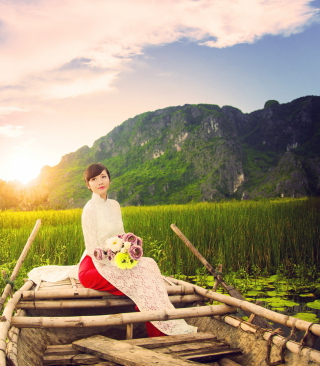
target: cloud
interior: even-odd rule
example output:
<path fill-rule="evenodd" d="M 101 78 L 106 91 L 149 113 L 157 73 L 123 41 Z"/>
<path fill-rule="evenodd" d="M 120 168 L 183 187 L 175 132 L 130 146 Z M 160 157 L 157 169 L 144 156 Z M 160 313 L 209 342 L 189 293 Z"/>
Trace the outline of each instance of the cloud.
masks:
<path fill-rule="evenodd" d="M 16 126 L 8 124 L 3 124 L 5 125 L 0 125 L 0 135 L 2 135 L 6 137 L 14 137 L 12 138 L 18 137 L 23 134 L 23 126 Z"/>
<path fill-rule="evenodd" d="M 112 90 L 111 84 L 115 79 L 118 73 L 116 72 L 107 72 L 94 75 L 90 73 L 79 73 L 71 78 L 70 75 L 62 80 L 56 81 L 58 80 L 54 80 L 45 88 L 44 95 L 45 97 L 51 99 L 62 99 L 72 97 L 76 97 L 80 95 L 87 94 L 95 93 L 101 91 L 108 91 Z"/>
<path fill-rule="evenodd" d="M 0 70 L 0 85 L 3 93 L 11 87 L 10 95 L 26 93 L 35 95 L 40 98 L 64 98 L 77 96 L 81 94 L 112 90 L 112 84 L 128 63 L 144 52 L 146 46 L 159 46 L 184 39 L 209 47 L 228 47 L 241 43 L 254 43 L 265 35 L 277 35 L 288 36 L 302 31 L 309 25 L 318 20 L 318 10 L 311 7 L 311 1 L 303 0 L 178 0 L 49 0 L 34 1 L 0 2 Z"/>
<path fill-rule="evenodd" d="M 10 114 L 14 112 L 23 112 L 27 111 L 26 109 L 18 107 L 7 106 L 3 106 L 1 107 L 0 105 L 0 116 L 2 115 L 6 115 Z"/>

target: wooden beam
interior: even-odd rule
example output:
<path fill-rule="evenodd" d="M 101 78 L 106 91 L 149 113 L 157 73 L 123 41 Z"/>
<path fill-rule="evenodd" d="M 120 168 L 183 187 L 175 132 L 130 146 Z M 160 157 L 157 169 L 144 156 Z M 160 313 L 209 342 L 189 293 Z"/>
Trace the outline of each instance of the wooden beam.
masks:
<path fill-rule="evenodd" d="M 126 339 L 128 340 L 133 338 L 133 323 L 130 323 L 126 325 Z"/>
<path fill-rule="evenodd" d="M 225 305 L 211 305 L 207 306 L 175 309 L 167 309 L 152 311 L 145 311 L 137 313 L 124 313 L 109 315 L 87 316 L 65 317 L 13 317 L 11 324 L 17 327 L 44 328 L 77 327 L 91 327 L 95 326 L 102 327 L 110 325 L 115 325 L 133 323 L 137 323 L 149 321 L 159 321 L 197 317 L 210 316 L 232 313 L 236 313 L 236 308 Z"/>
<path fill-rule="evenodd" d="M 17 304 L 16 308 L 21 309 L 49 309 L 84 308 L 88 308 L 126 306 L 134 305 L 134 303 L 131 299 L 118 296 L 119 297 L 113 298 L 108 297 L 104 298 L 87 300 L 86 299 L 66 300 L 47 300 L 25 301 L 21 301 Z M 203 301 L 205 298 L 199 295 L 174 295 L 169 297 L 171 303 L 176 304 L 193 303 L 191 302 Z"/>
<path fill-rule="evenodd" d="M 112 295 L 108 292 L 99 291 L 90 289 L 84 287 L 75 289 L 71 289 L 69 284 L 69 288 L 62 289 L 46 290 L 41 289 L 37 291 L 22 291 L 22 300 L 28 300 L 30 301 L 44 299 L 51 299 L 76 298 L 109 297 L 117 297 L 114 295 Z M 166 286 L 167 292 L 170 296 L 174 294 L 179 295 L 194 294 L 194 289 L 183 286 Z"/>

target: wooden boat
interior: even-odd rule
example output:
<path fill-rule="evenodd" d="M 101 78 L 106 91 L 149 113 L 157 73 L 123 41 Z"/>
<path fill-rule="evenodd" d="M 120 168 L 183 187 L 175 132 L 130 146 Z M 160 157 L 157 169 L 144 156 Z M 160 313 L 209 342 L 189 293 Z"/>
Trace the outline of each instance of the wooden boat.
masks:
<path fill-rule="evenodd" d="M 129 298 L 84 288 L 77 280 L 69 279 L 54 283 L 41 282 L 37 287 L 30 280 L 9 300 L 4 310 L 1 324 L 0 365 L 30 366 L 47 365 L 83 365 L 87 364 L 104 365 L 197 365 L 205 363 L 212 365 L 238 365 L 255 366 L 283 364 L 288 365 L 320 365 L 320 353 L 310 346 L 320 333 L 320 325 L 314 324 L 272 312 L 257 305 L 204 289 L 170 277 L 165 277 L 168 294 L 176 309 L 163 311 L 134 312 L 134 305 Z M 305 331 L 304 345 L 285 338 L 272 330 L 260 327 L 231 314 L 236 312 L 237 307 L 276 321 L 284 322 L 290 327 Z M 184 318 L 188 323 L 198 327 L 198 333 L 181 336 L 171 336 L 155 338 L 147 338 L 143 322 L 153 320 L 175 319 Z M 202 305 L 211 299 L 220 301 L 222 305 Z M 282 358 L 286 363 L 275 363 Z"/>
<path fill-rule="evenodd" d="M 320 366 L 320 352 L 314 348 L 315 341 L 320 334 L 320 325 L 307 322 L 271 311 L 253 303 L 205 289 L 171 277 L 164 277 L 168 296 L 177 309 L 169 310 L 135 312 L 133 302 L 125 296 L 114 296 L 108 293 L 84 288 L 77 280 L 70 278 L 56 283 L 42 282 L 36 285 L 29 279 L 7 302 L 0 320 L 0 366 L 81 365 L 149 365 L 153 366 L 180 365 L 249 366 L 281 365 L 296 366 Z M 198 333 L 185 335 L 148 338 L 144 326 L 145 321 L 183 319 L 189 323 L 198 327 Z M 14 280 L 39 227 L 35 227 L 17 264 L 10 279 Z M 271 329 L 266 319 L 283 325 L 291 329 L 290 335 L 286 338 L 276 330 Z M 0 300 L 1 309 L 11 287 L 9 282 Z M 297 343 L 293 338 L 297 331 L 304 332 L 301 342 Z M 251 314 L 248 321 L 243 320 L 239 315 L 239 310 Z M 217 301 L 220 305 L 211 305 L 212 301 Z"/>

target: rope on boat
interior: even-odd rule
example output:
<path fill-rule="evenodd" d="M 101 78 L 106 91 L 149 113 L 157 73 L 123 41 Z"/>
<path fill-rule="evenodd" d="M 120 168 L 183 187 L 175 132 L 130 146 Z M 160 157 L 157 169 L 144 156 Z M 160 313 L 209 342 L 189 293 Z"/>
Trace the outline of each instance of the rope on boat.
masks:
<path fill-rule="evenodd" d="M 315 324 L 313 323 L 311 323 L 308 327 L 304 334 L 304 335 L 301 340 L 299 346 L 300 350 L 305 347 L 309 347 L 311 346 L 310 343 L 312 343 L 312 345 L 312 347 L 314 342 L 316 338 L 316 337 L 312 332 L 310 328 Z"/>
<path fill-rule="evenodd" d="M 271 351 L 272 341 L 272 337 L 275 335 L 283 335 L 281 328 L 278 328 L 270 334 L 270 338 L 268 339 L 267 346 L 267 353 L 266 362 L 269 366 L 284 365 L 286 364 L 285 359 L 286 352 L 287 350 L 286 343 L 291 340 L 296 340 L 296 332 L 295 334 L 296 328 L 295 326 L 296 320 L 292 323 L 292 328 L 290 334 L 285 338 L 283 340 L 280 347 L 280 360 L 273 362 L 270 361 Z"/>
<path fill-rule="evenodd" d="M 270 358 L 271 354 L 272 342 L 272 337 L 276 335 L 283 335 L 283 332 L 281 328 L 278 328 L 271 332 L 271 333 L 269 338 L 267 342 L 267 355 L 265 360 L 266 360 L 267 365 L 272 366 L 280 365 L 283 364 L 282 359 L 278 361 L 274 362 L 271 362 Z"/>
<path fill-rule="evenodd" d="M 11 285 L 12 288 L 14 288 L 15 282 L 10 280 L 11 279 L 6 279 L 3 281 L 7 284 Z"/>

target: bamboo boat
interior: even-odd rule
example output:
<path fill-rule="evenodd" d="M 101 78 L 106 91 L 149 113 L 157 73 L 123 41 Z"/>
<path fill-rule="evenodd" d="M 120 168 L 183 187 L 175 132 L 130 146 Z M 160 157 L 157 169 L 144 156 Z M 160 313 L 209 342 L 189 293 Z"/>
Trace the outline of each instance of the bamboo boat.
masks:
<path fill-rule="evenodd" d="M 320 325 L 314 324 L 276 313 L 257 305 L 199 287 L 171 277 L 164 277 L 169 298 L 175 306 L 175 310 L 135 312 L 133 302 L 125 296 L 114 296 L 108 293 L 84 288 L 78 281 L 71 278 L 55 283 L 42 282 L 36 286 L 32 281 L 27 281 L 6 304 L 0 322 L 0 365 L 20 366 L 63 365 L 195 365 L 204 364 L 226 366 L 246 365 L 258 366 L 282 364 L 287 365 L 320 365 L 320 353 L 312 347 L 316 337 L 320 335 Z M 183 318 L 189 323 L 198 327 L 198 333 L 179 336 L 148 338 L 144 326 L 145 321 L 174 319 Z M 235 314 L 238 308 L 273 321 L 286 325 L 294 330 L 304 331 L 305 335 L 301 344 L 282 336 L 271 329 L 263 328 L 254 324 L 254 315 L 247 322 Z M 211 300 L 219 301 L 221 305 L 205 305 Z"/>
<path fill-rule="evenodd" d="M 247 301 L 232 287 L 226 285 L 220 275 L 216 275 L 215 290 L 219 282 L 232 296 L 228 296 L 170 277 L 163 277 L 169 297 L 176 309 L 166 310 L 135 312 L 133 302 L 125 296 L 115 296 L 108 293 L 85 288 L 76 280 L 72 278 L 52 283 L 44 281 L 36 284 L 29 280 L 8 300 L 0 318 L 0 366 L 82 365 L 113 366 L 119 365 L 132 366 L 167 366 L 207 365 L 218 366 L 262 366 L 269 365 L 305 366 L 320 366 L 320 352 L 315 349 L 315 343 L 320 333 L 320 325 L 308 322 L 274 312 Z M 144 325 L 145 321 L 169 320 L 171 319 L 184 319 L 190 324 L 198 327 L 198 332 L 194 334 L 148 338 Z M 14 281 L 42 221 L 38 220 L 17 263 L 0 299 L 0 311 L 12 289 Z M 211 273 L 215 273 L 210 265 L 173 224 L 172 229 L 180 236 Z M 289 336 L 283 337 L 278 329 L 273 330 L 267 321 L 276 322 L 291 330 Z M 297 332 L 304 332 L 299 343 L 294 340 Z M 241 312 L 249 316 L 247 322 L 240 316 Z M 212 305 L 215 300 L 219 305 Z"/>

